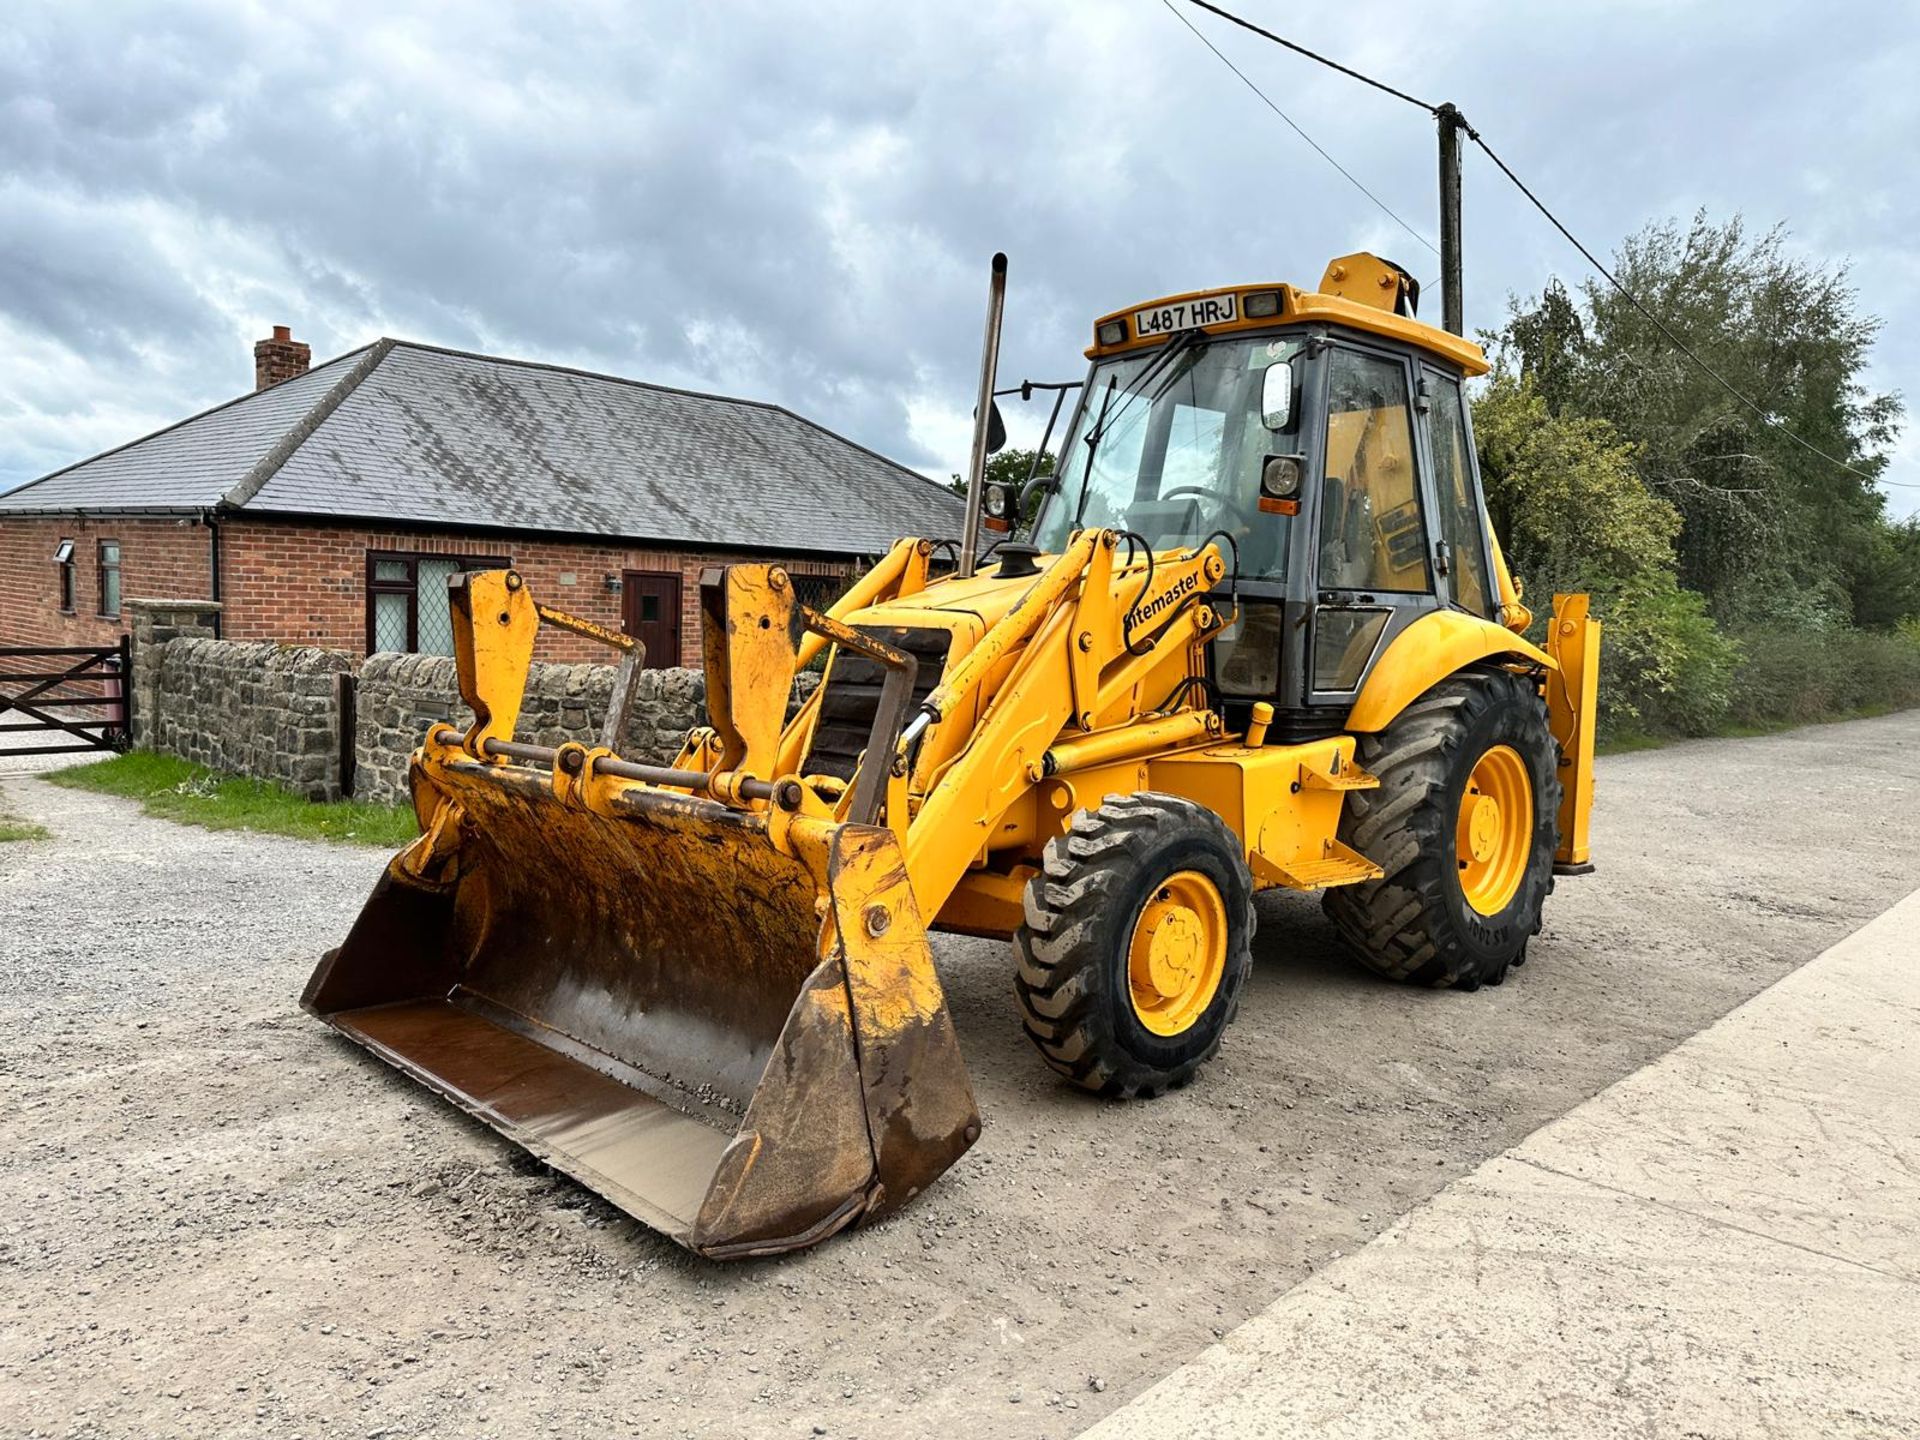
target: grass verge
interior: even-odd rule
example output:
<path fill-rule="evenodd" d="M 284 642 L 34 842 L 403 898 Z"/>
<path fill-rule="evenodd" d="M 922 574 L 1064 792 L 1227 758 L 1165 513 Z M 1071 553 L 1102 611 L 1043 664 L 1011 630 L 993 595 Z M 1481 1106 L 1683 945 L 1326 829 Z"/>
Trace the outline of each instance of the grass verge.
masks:
<path fill-rule="evenodd" d="M 215 830 L 245 830 L 395 849 L 418 833 L 412 807 L 352 801 L 311 802 L 277 785 L 263 781 L 219 774 L 170 756 L 137 750 L 107 760 L 56 770 L 43 777 L 59 786 L 140 800 L 145 814 Z"/>
<path fill-rule="evenodd" d="M 44 827 L 0 809 L 0 843 L 46 839 L 49 833 Z"/>

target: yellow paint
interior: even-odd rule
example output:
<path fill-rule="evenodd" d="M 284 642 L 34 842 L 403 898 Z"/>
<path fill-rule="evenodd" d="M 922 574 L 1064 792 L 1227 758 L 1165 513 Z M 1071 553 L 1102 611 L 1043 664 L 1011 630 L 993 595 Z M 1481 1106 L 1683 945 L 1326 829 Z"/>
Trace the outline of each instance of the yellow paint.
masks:
<path fill-rule="evenodd" d="M 534 602 L 517 571 L 497 570 L 471 574 L 449 593 L 459 692 L 476 717 L 462 744 L 473 758 L 485 758 L 484 744 L 488 739 L 512 740 L 523 698 L 526 675 L 540 622 Z"/>
<path fill-rule="evenodd" d="M 1406 280 L 1392 265 L 1366 252 L 1357 252 L 1329 262 L 1318 288 L 1320 295 L 1337 298 L 1396 314 L 1399 300 L 1406 288 Z"/>
<path fill-rule="evenodd" d="M 782 567 L 771 565 L 734 565 L 702 576 L 703 645 L 708 709 L 720 742 L 716 770 L 766 778 L 774 773 L 798 656 L 796 602 L 790 581 Z"/>
<path fill-rule="evenodd" d="M 622 652 L 633 650 L 639 643 L 635 638 L 609 629 L 596 623 L 541 604 L 536 607 L 538 616 L 544 622 L 583 638 L 590 639 Z"/>
<path fill-rule="evenodd" d="M 1170 1037 L 1188 1031 L 1212 1003 L 1224 974 L 1229 936 L 1226 904 L 1211 879 L 1198 871 L 1182 870 L 1168 877 L 1143 905 L 1130 937 L 1127 965 L 1129 996 L 1137 1020 L 1153 1034 Z"/>
<path fill-rule="evenodd" d="M 1559 841 L 1555 861 L 1565 865 L 1584 865 L 1590 861 L 1589 831 L 1593 796 L 1594 746 L 1602 623 L 1590 617 L 1587 595 L 1556 595 L 1548 645 L 1558 663 L 1548 680 L 1547 695 L 1550 726 L 1560 752 L 1562 795 L 1558 818 Z"/>
<path fill-rule="evenodd" d="M 1523 633 L 1532 623 L 1532 613 L 1522 602 L 1521 586 L 1512 575 L 1508 566 L 1496 531 L 1489 525 L 1487 531 L 1492 550 L 1496 584 L 1500 600 L 1500 623 L 1516 633 Z"/>
<path fill-rule="evenodd" d="M 952 662 L 926 703 L 944 718 L 959 719 L 970 704 L 978 715 L 952 762 L 929 783 L 907 838 L 909 866 L 923 910 L 936 914 L 963 874 L 994 846 L 997 822 L 1027 793 L 1049 750 L 1086 717 L 1076 706 L 1072 674 L 1084 635 L 1098 660 L 1099 690 L 1093 718 L 1097 727 L 1140 720 L 1149 706 L 1163 702 L 1194 663 L 1202 605 L 1197 602 L 1225 567 L 1215 546 L 1156 554 L 1152 593 L 1142 596 L 1146 561 L 1114 567 L 1103 589 L 1088 579 L 1104 571 L 1094 561 L 1095 550 L 1115 546 L 1112 531 L 1076 534 L 1061 557 L 1035 578 L 1013 582 L 1021 596 L 964 656 Z M 921 600 L 936 604 L 945 581 L 930 586 Z M 978 594 L 979 577 L 961 584 Z M 1140 654 L 1127 653 L 1128 633 Z M 1127 613 L 1137 617 L 1129 633 Z"/>
<path fill-rule="evenodd" d="M 1267 329 L 1284 324 L 1324 322 L 1412 345 L 1472 377 L 1487 373 L 1489 367 L 1482 349 L 1473 342 L 1419 321 L 1340 295 L 1303 290 L 1286 284 L 1254 284 L 1190 291 L 1141 302 L 1099 317 L 1094 326 L 1095 343 L 1085 352 L 1091 360 L 1167 343 L 1170 333 L 1141 338 L 1132 335 L 1132 320 L 1136 311 L 1224 296 L 1235 296 L 1236 320 L 1202 327 L 1208 334 L 1226 334 Z M 1244 300 L 1247 293 L 1280 293 L 1280 314 L 1268 317 L 1246 318 Z M 1105 346 L 1098 342 L 1099 327 L 1115 320 L 1128 324 L 1128 339 L 1117 345 Z M 1346 257 L 1350 260 L 1373 257 Z"/>
<path fill-rule="evenodd" d="M 1464 897 L 1474 910 L 1489 917 L 1497 915 L 1512 901 L 1524 877 L 1532 848 L 1533 826 L 1533 791 L 1524 760 L 1514 748 L 1503 744 L 1492 747 L 1477 760 L 1463 789 L 1457 813 L 1455 832 L 1458 876 Z"/>
<path fill-rule="evenodd" d="M 944 1011 L 944 999 L 898 842 L 889 830 L 846 827 L 836 845 L 830 883 L 835 927 L 843 951 L 856 1026 L 864 1045 L 906 1030 Z"/>
<path fill-rule="evenodd" d="M 1069 775 L 1082 770 L 1118 761 L 1166 754 L 1219 738 L 1221 721 L 1213 711 L 1185 711 L 1170 716 L 1138 720 L 1075 739 L 1064 740 L 1050 747 L 1038 761 L 1029 764 L 1029 778 L 1036 781 L 1050 775 Z"/>
<path fill-rule="evenodd" d="M 1150 762 L 1148 788 L 1189 798 L 1220 815 L 1241 839 L 1256 886 L 1312 889 L 1378 877 L 1379 868 L 1347 849 L 1336 836 L 1347 790 L 1376 788 L 1379 780 L 1356 764 L 1356 739 L 1344 735 L 1295 745 L 1227 744 L 1155 758 Z"/>
<path fill-rule="evenodd" d="M 956 886 L 939 913 L 936 922 L 938 928 L 957 933 L 995 938 L 1009 938 L 1023 921 L 1025 883 L 1039 872 L 1034 866 L 1025 865 L 1008 872 L 981 869 L 968 871 Z"/>
<path fill-rule="evenodd" d="M 1062 554 L 1031 585 L 957 665 L 951 665 L 941 683 L 927 696 L 926 709 L 943 720 L 953 709 L 957 701 L 977 688 L 991 669 L 1029 639 L 1041 626 L 1061 612 L 1058 602 L 1082 580 L 1098 545 L 1111 549 L 1114 542 L 1111 532 L 1085 531 L 1076 535 Z"/>
<path fill-rule="evenodd" d="M 932 546 L 927 541 L 908 538 L 896 542 L 886 556 L 853 583 L 826 612 L 834 618 L 844 620 L 847 615 L 870 606 L 883 598 L 924 584 L 927 558 Z M 823 636 L 808 633 L 801 642 L 796 658 L 796 669 L 805 667 L 828 643 Z"/>
<path fill-rule="evenodd" d="M 1389 644 L 1360 690 L 1348 719 L 1348 729 L 1362 733 L 1382 731 L 1400 712 L 1442 680 L 1478 660 L 1505 658 L 1532 662 L 1552 671 L 1557 662 L 1546 652 L 1488 620 L 1455 611 L 1436 611 L 1419 618 Z"/>
<path fill-rule="evenodd" d="M 421 834 L 397 854 L 390 863 L 390 869 L 423 884 L 434 883 L 457 848 L 464 811 L 459 804 L 429 787 L 420 787 L 416 792 L 416 804 L 431 797 L 431 819 L 425 823 Z"/>

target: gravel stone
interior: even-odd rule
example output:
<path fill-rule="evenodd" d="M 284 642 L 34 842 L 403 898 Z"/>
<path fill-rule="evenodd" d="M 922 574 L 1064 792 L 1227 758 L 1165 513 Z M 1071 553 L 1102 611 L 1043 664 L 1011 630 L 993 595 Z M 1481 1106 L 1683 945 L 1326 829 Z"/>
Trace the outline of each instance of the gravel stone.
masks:
<path fill-rule="evenodd" d="M 974 1433 L 1065 1440 L 1307 1275 L 1312 1258 L 1354 1248 L 1448 1182 L 1724 1013 L 1911 891 L 1920 862 L 1920 712 L 1756 739 L 1679 745 L 1600 761 L 1594 877 L 1561 881 L 1527 964 L 1499 988 L 1465 995 L 1400 988 L 1371 978 L 1342 955 L 1312 896 L 1262 896 L 1253 975 L 1221 1056 L 1186 1089 L 1150 1103 L 1103 1105 L 1057 1081 L 1019 1035 L 1005 945 L 940 936 L 935 953 L 987 1128 L 975 1150 L 895 1216 L 797 1257 L 720 1266 L 695 1259 L 535 1161 L 299 1012 L 296 997 L 322 950 L 339 943 L 387 859 L 375 850 L 171 826 L 121 801 L 0 774 L 0 803 L 53 833 L 0 851 L 0 1435 L 566 1434 L 790 1436 L 830 1412 L 838 1434 L 947 1437 Z M 1857 801 L 1863 757 L 1872 765 L 1873 804 Z M 1081 1407 L 1006 1401 L 1060 1392 Z"/>

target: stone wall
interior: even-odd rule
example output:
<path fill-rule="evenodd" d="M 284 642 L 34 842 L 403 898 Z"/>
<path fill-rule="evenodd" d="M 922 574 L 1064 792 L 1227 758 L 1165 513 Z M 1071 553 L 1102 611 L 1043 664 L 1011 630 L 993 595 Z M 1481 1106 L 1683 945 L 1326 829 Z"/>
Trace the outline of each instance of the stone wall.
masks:
<path fill-rule="evenodd" d="M 406 798 L 408 758 L 436 721 L 464 727 L 471 718 L 457 692 L 454 661 L 438 656 L 377 654 L 362 664 L 357 685 L 354 798 L 391 802 Z M 531 667 L 515 740 L 552 747 L 570 740 L 596 744 L 610 701 L 614 668 L 604 665 L 535 663 Z M 625 738 L 614 747 L 626 758 L 646 763 L 669 763 L 678 755 L 687 730 L 706 722 L 704 674 L 692 669 L 654 669 L 641 672 Z"/>
<path fill-rule="evenodd" d="M 453 659 L 429 655 L 377 654 L 362 662 L 339 650 L 212 640 L 204 602 L 138 602 L 134 656 L 136 743 L 222 771 L 273 781 L 316 801 L 351 797 L 385 804 L 406 800 L 408 761 L 435 722 L 465 727 L 472 717 L 459 697 Z M 531 666 L 515 739 L 551 747 L 570 740 L 596 745 L 612 692 L 614 666 L 536 663 Z M 707 723 L 704 674 L 696 669 L 654 669 L 640 672 L 625 735 L 615 747 L 625 758 L 664 765 L 677 757 L 688 729 Z M 817 674 L 797 676 L 793 705 L 811 693 Z M 349 745 L 352 764 L 341 764 Z"/>
<path fill-rule="evenodd" d="M 135 745 L 153 749 L 152 722 L 159 712 L 157 683 L 166 645 L 178 638 L 212 638 L 216 633 L 221 605 L 217 602 L 189 599 L 133 599 L 126 602 L 131 619 L 133 681 L 131 719 Z"/>
<path fill-rule="evenodd" d="M 143 647 L 143 653 L 158 655 L 152 667 L 142 744 L 215 770 L 275 782 L 313 801 L 341 796 L 341 679 L 352 671 L 350 658 L 336 651 L 258 643 L 234 643 L 188 637 Z"/>

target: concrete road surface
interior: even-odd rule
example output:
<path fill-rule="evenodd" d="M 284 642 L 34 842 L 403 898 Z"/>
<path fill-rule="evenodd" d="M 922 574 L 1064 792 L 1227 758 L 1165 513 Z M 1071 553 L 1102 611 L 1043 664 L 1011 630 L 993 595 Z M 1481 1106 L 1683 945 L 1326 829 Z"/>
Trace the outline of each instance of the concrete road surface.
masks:
<path fill-rule="evenodd" d="M 719 1266 L 693 1260 L 298 1013 L 294 1000 L 316 957 L 341 938 L 385 859 L 377 852 L 173 826 L 118 801 L 0 775 L 0 803 L 50 827 L 51 839 L 0 847 L 0 1435 L 813 1436 L 1074 1435 L 1487 1160 L 1700 1030 L 1888 908 L 1920 876 L 1920 714 L 1910 713 L 1760 739 L 1683 745 L 1601 762 L 1593 876 L 1560 884 L 1527 967 L 1477 995 L 1409 990 L 1373 979 L 1342 957 L 1312 897 L 1262 897 L 1253 977 L 1223 1053 L 1189 1089 L 1150 1103 L 1104 1104 L 1063 1086 L 1020 1037 L 1004 946 L 943 938 L 936 952 L 987 1127 L 974 1151 L 893 1220 L 786 1260 Z"/>
<path fill-rule="evenodd" d="M 1476 1440 L 1485 1436 L 1899 1437 L 1920 1435 L 1920 890 L 1706 1031 L 1453 1184 L 1355 1255 L 1326 1268 L 1086 1435 L 1086 1440 L 1310 1436 L 1317 1440 Z"/>

